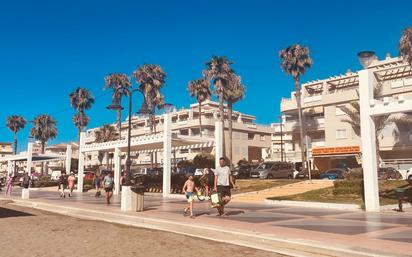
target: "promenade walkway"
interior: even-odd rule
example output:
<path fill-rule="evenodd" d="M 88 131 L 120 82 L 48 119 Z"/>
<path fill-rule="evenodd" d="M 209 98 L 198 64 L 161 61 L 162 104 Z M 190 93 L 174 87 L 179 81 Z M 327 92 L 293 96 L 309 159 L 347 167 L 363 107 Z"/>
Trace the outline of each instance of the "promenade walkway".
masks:
<path fill-rule="evenodd" d="M 95 198 L 93 192 L 75 194 L 74 197 L 61 199 L 57 192 L 43 191 L 30 191 L 31 200 L 20 200 L 20 189 L 15 189 L 13 197 L 15 204 L 54 212 L 86 219 L 93 219 L 135 226 L 162 230 L 241 245 L 294 256 L 412 256 L 412 213 L 365 213 L 359 210 L 355 212 L 297 207 L 284 207 L 238 202 L 230 203 L 226 209 L 230 217 L 222 218 L 216 216 L 216 210 L 210 208 L 207 202 L 195 202 L 195 211 L 196 219 L 183 218 L 182 211 L 186 203 L 181 197 L 164 199 L 155 194 L 145 195 L 145 211 L 140 213 L 126 212 L 120 212 L 120 201 L 118 197 L 113 199 L 113 204 L 107 206 L 104 202 L 104 198 Z"/>

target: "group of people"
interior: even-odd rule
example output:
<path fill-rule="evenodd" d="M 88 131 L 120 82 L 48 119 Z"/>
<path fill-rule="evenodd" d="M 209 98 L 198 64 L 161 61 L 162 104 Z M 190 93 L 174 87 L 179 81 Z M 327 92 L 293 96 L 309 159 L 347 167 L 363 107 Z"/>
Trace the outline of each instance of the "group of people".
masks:
<path fill-rule="evenodd" d="M 5 194 L 5 196 L 11 197 L 11 195 L 14 183 L 15 183 L 17 176 L 12 173 L 9 174 L 8 173 L 6 178 L 5 185 L 6 189 Z M 24 171 L 21 182 L 21 187 L 26 188 L 26 189 L 29 188 L 31 180 L 30 176 L 25 172 Z M 0 184 L 0 191 L 2 191 L 1 186 Z"/>
<path fill-rule="evenodd" d="M 220 200 L 216 207 L 218 211 L 218 216 L 226 217 L 227 215 L 224 211 L 224 206 L 230 202 L 231 198 L 231 186 L 233 187 L 235 184 L 233 179 L 231 175 L 230 168 L 226 165 L 225 158 L 219 158 L 219 167 L 210 171 L 207 169 L 205 169 L 203 174 L 200 179 L 203 180 L 207 196 L 211 189 L 215 192 Z M 193 208 L 194 192 L 196 189 L 195 183 L 192 175 L 190 175 L 185 183 L 183 187 L 183 191 L 186 196 L 188 204 L 184 211 L 184 216 L 189 215 L 190 218 L 194 218 L 193 212 Z"/>
<path fill-rule="evenodd" d="M 58 191 L 60 192 L 60 196 L 61 198 L 65 198 L 66 196 L 65 190 L 68 189 L 68 196 L 71 197 L 73 192 L 76 178 L 75 177 L 74 173 L 72 172 L 68 175 L 63 171 L 60 176 L 59 178 L 59 182 Z"/>
<path fill-rule="evenodd" d="M 111 197 L 112 197 L 115 184 L 114 183 L 113 173 L 109 172 L 108 174 L 104 176 L 100 174 L 96 173 L 94 176 L 92 183 L 93 187 L 97 190 L 96 191 L 95 197 L 100 197 L 101 195 L 101 188 L 104 188 L 106 196 L 106 204 L 110 204 Z"/>

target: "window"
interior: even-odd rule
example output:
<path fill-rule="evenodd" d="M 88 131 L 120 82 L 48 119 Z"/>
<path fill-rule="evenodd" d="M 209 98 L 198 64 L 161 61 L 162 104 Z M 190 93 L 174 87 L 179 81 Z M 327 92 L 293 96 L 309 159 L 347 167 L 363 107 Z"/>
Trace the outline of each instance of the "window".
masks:
<path fill-rule="evenodd" d="M 345 106 L 343 105 L 337 105 L 335 108 L 335 115 L 338 116 L 345 115 L 345 111 L 344 113 L 341 108 Z"/>
<path fill-rule="evenodd" d="M 248 133 L 248 138 L 249 140 L 253 140 L 254 138 L 254 133 Z"/>
<path fill-rule="evenodd" d="M 261 141 L 265 141 L 265 135 L 260 135 L 260 139 Z"/>
<path fill-rule="evenodd" d="M 345 129 L 337 129 L 336 132 L 336 139 L 346 139 L 347 137 L 347 130 Z"/>

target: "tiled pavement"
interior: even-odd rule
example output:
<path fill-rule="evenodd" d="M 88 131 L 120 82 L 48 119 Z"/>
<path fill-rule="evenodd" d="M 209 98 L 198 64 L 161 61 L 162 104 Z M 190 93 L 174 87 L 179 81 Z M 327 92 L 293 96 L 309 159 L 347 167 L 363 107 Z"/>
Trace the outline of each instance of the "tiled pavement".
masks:
<path fill-rule="evenodd" d="M 30 202 L 38 202 L 76 208 L 125 214 L 134 217 L 156 218 L 186 224 L 224 229 L 271 236 L 291 241 L 307 242 L 334 247 L 343 246 L 347 249 L 373 253 L 385 255 L 412 256 L 412 213 L 372 213 L 341 211 L 337 210 L 293 207 L 280 207 L 261 204 L 251 204 L 240 202 L 230 203 L 226 209 L 230 217 L 222 218 L 216 216 L 216 210 L 210 208 L 208 202 L 195 202 L 195 209 L 196 219 L 190 219 L 182 217 L 182 211 L 185 205 L 185 200 L 180 198 L 172 199 L 164 199 L 157 195 L 145 195 L 145 211 L 141 213 L 128 213 L 120 212 L 120 197 L 113 197 L 113 203 L 109 206 L 105 205 L 104 198 L 95 198 L 92 193 L 75 194 L 72 198 L 61 199 L 56 192 L 30 191 Z M 16 200 L 20 198 L 20 191 L 16 189 L 13 196 Z"/>

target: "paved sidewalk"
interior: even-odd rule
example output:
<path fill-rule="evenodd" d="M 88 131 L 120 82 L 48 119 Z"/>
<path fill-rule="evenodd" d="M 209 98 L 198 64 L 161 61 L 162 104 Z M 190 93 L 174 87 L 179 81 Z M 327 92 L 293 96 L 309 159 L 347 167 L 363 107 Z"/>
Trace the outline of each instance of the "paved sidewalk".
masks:
<path fill-rule="evenodd" d="M 234 201 L 241 202 L 246 202 L 263 203 L 267 197 L 274 197 L 291 195 L 303 193 L 305 192 L 319 189 L 333 186 L 333 180 L 314 180 L 310 181 L 306 180 L 300 182 L 274 187 L 267 189 L 235 195 L 234 196 Z"/>
<path fill-rule="evenodd" d="M 280 207 L 261 204 L 252 204 L 240 202 L 229 203 L 227 210 L 229 218 L 219 218 L 215 209 L 211 209 L 208 202 L 195 202 L 195 209 L 196 219 L 183 218 L 182 211 L 186 204 L 183 199 L 165 199 L 153 194 L 145 196 L 145 211 L 140 213 L 126 212 L 120 212 L 120 202 L 118 197 L 113 199 L 113 205 L 107 206 L 104 202 L 104 198 L 95 198 L 92 193 L 75 194 L 72 198 L 60 199 L 57 192 L 31 191 L 31 200 L 21 200 L 19 190 L 15 189 L 13 198 L 16 204 L 50 211 L 81 218 L 101 220 L 135 226 L 162 230 L 246 246 L 293 256 L 412 256 L 412 213 L 365 213 L 360 211 L 352 212 L 310 208 L 292 207 Z"/>

